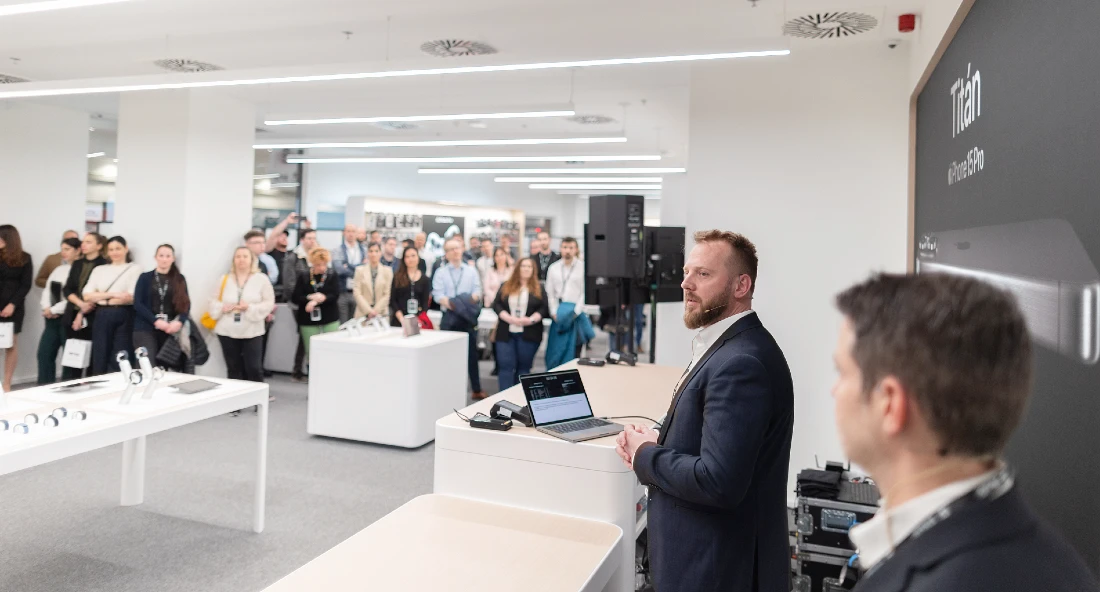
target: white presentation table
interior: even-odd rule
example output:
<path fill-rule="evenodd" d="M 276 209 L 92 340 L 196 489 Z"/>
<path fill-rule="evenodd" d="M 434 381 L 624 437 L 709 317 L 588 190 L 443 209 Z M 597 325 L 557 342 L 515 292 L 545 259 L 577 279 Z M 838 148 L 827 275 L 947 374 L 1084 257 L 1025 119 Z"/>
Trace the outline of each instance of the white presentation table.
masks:
<path fill-rule="evenodd" d="M 618 565 L 619 556 L 614 552 L 623 534 L 620 529 L 610 524 L 512 508 L 441 495 L 426 495 L 414 499 L 271 586 L 265 592 L 439 591 L 504 592 L 599 592 Z"/>
<path fill-rule="evenodd" d="M 619 566 L 604 590 L 618 592 L 634 592 L 635 539 L 646 525 L 647 516 L 636 506 L 646 493 L 634 474 L 616 454 L 614 436 L 572 444 L 514 422 L 511 431 L 499 432 L 471 428 L 452 413 L 436 421 L 434 492 L 521 508 L 613 523 L 626 533 L 619 546 Z M 671 401 L 673 389 L 682 372 L 681 368 L 639 364 L 633 367 L 611 365 L 602 367 L 578 366 L 595 416 L 618 416 L 641 415 L 656 419 L 664 415 Z M 466 408 L 463 412 L 467 417 L 479 411 L 488 414 L 493 403 L 503 398 L 521 406 L 526 402 L 518 385 Z M 652 422 L 633 418 L 616 421 L 646 425 Z M 577 367 L 574 361 L 556 369 Z"/>
<path fill-rule="evenodd" d="M 259 406 L 257 451 L 252 528 L 258 533 L 264 530 L 266 484 L 266 454 L 268 423 L 268 385 L 260 383 L 212 378 L 220 387 L 192 395 L 180 394 L 168 386 L 200 377 L 168 372 L 151 399 L 142 399 L 144 385 L 137 387 L 130 405 L 120 405 L 118 401 L 123 390 L 122 374 L 116 372 L 108 376 L 109 382 L 104 385 L 66 394 L 52 390 L 57 384 L 10 392 L 7 407 L 0 410 L 0 419 L 6 419 L 12 426 L 22 422 L 28 413 L 36 413 L 43 419 L 60 406 L 72 413 L 78 409 L 88 413 L 85 421 L 63 420 L 59 426 L 51 428 L 38 424 L 27 434 L 14 434 L 12 430 L 0 431 L 0 476 L 121 443 L 123 447 L 121 506 L 133 506 L 143 503 L 145 466 L 146 436 L 253 406 Z"/>
<path fill-rule="evenodd" d="M 427 330 L 406 339 L 399 328 L 390 328 L 385 333 L 366 329 L 360 337 L 344 331 L 314 336 L 310 345 L 310 372 L 307 429 L 308 434 L 411 448 L 419 447 L 433 440 L 435 419 L 466 405 L 468 337 L 465 333 Z"/>

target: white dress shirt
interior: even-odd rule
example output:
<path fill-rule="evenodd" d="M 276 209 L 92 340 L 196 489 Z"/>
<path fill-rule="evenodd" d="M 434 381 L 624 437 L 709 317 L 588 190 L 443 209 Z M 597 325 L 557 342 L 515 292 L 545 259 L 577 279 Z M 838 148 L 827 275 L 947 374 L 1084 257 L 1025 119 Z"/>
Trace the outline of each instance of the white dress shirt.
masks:
<path fill-rule="evenodd" d="M 714 323 L 700 330 L 692 341 L 692 360 L 677 384 L 674 393 L 679 390 L 680 382 L 686 378 L 700 361 L 703 356 L 721 335 L 740 319 L 754 313 L 751 309 L 731 316 Z"/>
<path fill-rule="evenodd" d="M 552 264 L 547 270 L 546 289 L 550 313 L 556 315 L 561 302 L 575 303 L 574 313 L 578 315 L 582 313 L 585 302 L 585 274 L 584 261 L 574 258 L 572 265 L 566 265 L 564 259 L 558 261 Z"/>
<path fill-rule="evenodd" d="M 906 539 L 926 520 L 943 508 L 972 491 L 997 474 L 998 468 L 975 477 L 947 484 L 908 501 L 894 509 L 882 509 L 870 520 L 851 529 L 849 537 L 858 549 L 860 565 L 865 569 L 869 569 L 889 555 L 897 546 Z"/>
<path fill-rule="evenodd" d="M 53 314 L 60 315 L 64 313 L 68 303 L 63 294 L 59 302 L 51 305 L 51 286 L 54 282 L 58 282 L 63 287 L 67 280 L 71 268 L 71 264 L 63 262 L 49 274 L 47 281 L 46 288 L 42 291 L 40 303 L 40 309 L 43 310 L 50 308 Z"/>

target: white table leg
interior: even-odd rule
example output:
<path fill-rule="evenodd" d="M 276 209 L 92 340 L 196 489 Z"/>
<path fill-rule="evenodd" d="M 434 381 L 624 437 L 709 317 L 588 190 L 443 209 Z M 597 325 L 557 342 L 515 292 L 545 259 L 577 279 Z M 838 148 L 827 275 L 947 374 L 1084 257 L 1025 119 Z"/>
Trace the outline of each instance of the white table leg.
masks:
<path fill-rule="evenodd" d="M 146 447 L 146 436 L 123 442 L 122 478 L 121 483 L 121 506 L 127 506 L 139 505 L 143 503 Z"/>
<path fill-rule="evenodd" d="M 260 534 L 264 529 L 266 497 L 266 475 L 268 420 L 269 403 L 265 400 L 259 406 L 258 421 L 257 463 L 256 468 L 253 515 L 253 531 Z"/>

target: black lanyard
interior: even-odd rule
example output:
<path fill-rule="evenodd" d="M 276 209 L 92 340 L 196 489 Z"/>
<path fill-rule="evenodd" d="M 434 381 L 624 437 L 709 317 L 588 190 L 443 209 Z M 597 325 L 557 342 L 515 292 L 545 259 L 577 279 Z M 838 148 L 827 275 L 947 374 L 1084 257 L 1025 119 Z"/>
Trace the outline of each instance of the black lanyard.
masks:
<path fill-rule="evenodd" d="M 314 274 L 311 273 L 310 278 L 310 283 L 314 293 L 316 293 L 319 291 L 319 287 L 323 287 L 323 286 L 327 279 L 327 269 L 326 272 L 322 274 L 319 283 L 314 278 Z"/>
<path fill-rule="evenodd" d="M 459 294 L 459 285 L 463 277 L 464 270 L 462 265 L 460 265 L 459 270 L 459 277 L 457 282 L 455 279 L 453 273 L 454 267 L 448 264 L 448 275 L 454 287 L 454 292 L 455 292 L 453 297 L 457 297 Z"/>
<path fill-rule="evenodd" d="M 160 276 L 159 272 L 154 271 L 154 279 L 156 286 L 156 290 L 159 296 L 159 314 L 164 315 L 165 313 L 165 305 L 166 295 L 169 287 L 166 282 L 162 288 L 160 280 Z"/>
<path fill-rule="evenodd" d="M 575 260 L 570 267 L 568 276 L 565 273 L 565 264 L 563 263 L 561 268 L 562 284 L 562 300 L 565 300 L 565 296 L 568 282 L 572 275 L 575 270 L 577 264 Z"/>
<path fill-rule="evenodd" d="M 243 288 L 239 282 L 238 278 L 236 273 L 234 271 L 234 280 L 236 285 L 238 289 L 238 298 L 237 302 L 238 306 L 241 303 L 243 295 Z M 251 277 L 251 275 L 246 279 L 245 286 L 246 286 Z"/>

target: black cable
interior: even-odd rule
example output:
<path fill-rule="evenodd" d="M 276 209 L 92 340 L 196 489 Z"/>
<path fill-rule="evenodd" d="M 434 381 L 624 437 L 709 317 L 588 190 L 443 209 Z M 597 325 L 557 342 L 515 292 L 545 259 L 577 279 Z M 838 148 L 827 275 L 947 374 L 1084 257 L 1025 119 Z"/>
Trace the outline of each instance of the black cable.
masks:
<path fill-rule="evenodd" d="M 628 419 L 632 418 L 637 419 L 645 419 L 655 424 L 659 424 L 659 422 L 651 418 L 644 416 L 638 416 L 632 415 L 630 416 L 601 417 L 601 419 L 609 420 L 620 419 Z"/>

